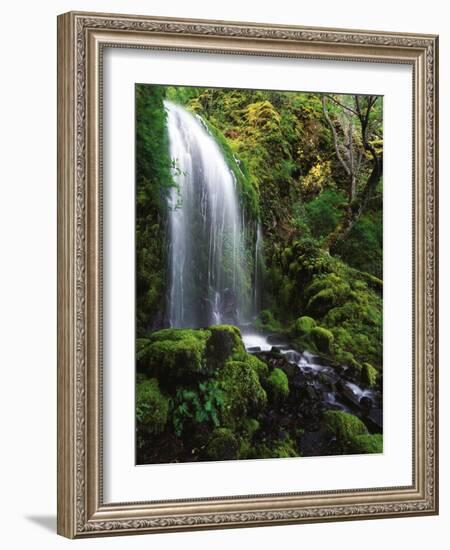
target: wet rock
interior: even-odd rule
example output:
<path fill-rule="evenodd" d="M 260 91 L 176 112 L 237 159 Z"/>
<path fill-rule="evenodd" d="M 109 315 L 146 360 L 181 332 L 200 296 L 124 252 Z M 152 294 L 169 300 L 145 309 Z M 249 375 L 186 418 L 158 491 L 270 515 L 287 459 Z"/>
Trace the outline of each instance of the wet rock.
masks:
<path fill-rule="evenodd" d="M 286 336 L 282 334 L 270 334 L 267 338 L 267 342 L 273 345 L 285 345 L 286 343 Z"/>
<path fill-rule="evenodd" d="M 383 414 L 382 409 L 378 408 L 373 408 L 365 419 L 368 426 L 371 431 L 382 431 L 383 423 Z"/>
<path fill-rule="evenodd" d="M 372 399 L 370 397 L 364 396 L 360 399 L 359 404 L 361 408 L 361 412 L 364 416 L 368 416 L 374 404 Z"/>

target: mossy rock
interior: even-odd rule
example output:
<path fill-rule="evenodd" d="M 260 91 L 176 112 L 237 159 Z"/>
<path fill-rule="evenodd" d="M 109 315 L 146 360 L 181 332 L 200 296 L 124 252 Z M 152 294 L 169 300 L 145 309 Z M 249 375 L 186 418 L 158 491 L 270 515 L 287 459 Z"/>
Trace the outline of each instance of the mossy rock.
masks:
<path fill-rule="evenodd" d="M 293 329 L 294 334 L 298 336 L 304 336 L 309 334 L 314 327 L 316 327 L 316 321 L 312 317 L 306 316 L 302 316 L 295 321 Z"/>
<path fill-rule="evenodd" d="M 326 427 L 337 439 L 341 444 L 348 445 L 356 437 L 362 435 L 367 435 L 368 431 L 364 423 L 357 417 L 349 413 L 341 411 L 326 411 L 323 416 L 324 423 Z"/>
<path fill-rule="evenodd" d="M 362 384 L 370 388 L 376 387 L 378 376 L 378 372 L 371 364 L 366 362 L 367 363 L 363 363 L 361 373 L 361 380 Z"/>
<path fill-rule="evenodd" d="M 186 377 L 193 374 L 201 373 L 206 371 L 206 365 L 204 359 L 204 354 L 207 341 L 210 335 L 210 331 L 204 330 L 182 329 L 165 329 L 152 334 L 150 338 L 151 342 L 146 349 L 145 358 L 150 374 L 154 374 L 160 379 L 168 379 L 182 377 Z"/>
<path fill-rule="evenodd" d="M 160 433 L 165 427 L 168 417 L 169 403 L 167 398 L 160 392 L 158 381 L 154 378 L 140 381 L 136 387 L 136 419 L 139 424 L 144 426 L 147 432 L 155 434 Z"/>
<path fill-rule="evenodd" d="M 212 434 L 206 446 L 206 457 L 212 460 L 231 460 L 237 458 L 239 447 L 239 441 L 231 430 L 227 428 L 217 428 Z"/>
<path fill-rule="evenodd" d="M 382 434 L 363 434 L 354 437 L 350 443 L 350 448 L 352 452 L 364 454 L 381 453 L 383 452 L 383 438 Z"/>
<path fill-rule="evenodd" d="M 263 443 L 252 449 L 246 458 L 289 458 L 302 456 L 294 441 L 288 436 L 283 439 L 277 439 L 270 442 Z"/>
<path fill-rule="evenodd" d="M 277 332 L 283 329 L 280 323 L 274 316 L 273 312 L 269 308 L 261 311 L 258 318 L 255 323 L 255 326 L 268 331 L 273 332 Z"/>
<path fill-rule="evenodd" d="M 361 365 L 355 360 L 354 355 L 350 352 L 344 351 L 338 348 L 335 352 L 336 361 L 340 364 L 345 365 L 353 369 L 357 372 L 360 373 L 362 369 Z"/>
<path fill-rule="evenodd" d="M 259 380 L 262 385 L 265 385 L 269 374 L 269 369 L 266 363 L 264 362 L 256 356 L 251 354 L 246 354 L 244 361 L 246 363 L 252 368 L 257 375 Z"/>
<path fill-rule="evenodd" d="M 242 434 L 248 439 L 252 439 L 257 431 L 260 429 L 260 425 L 259 421 L 253 418 L 249 418 L 245 420 L 244 421 L 241 428 L 241 430 Z"/>
<path fill-rule="evenodd" d="M 258 375 L 248 363 L 241 361 L 229 361 L 219 373 L 218 382 L 223 394 L 223 399 L 222 422 L 225 426 L 235 428 L 247 417 L 262 410 L 265 406 L 267 402 L 267 396 L 265 391 L 259 382 Z"/>
<path fill-rule="evenodd" d="M 284 371 L 279 368 L 275 368 L 270 374 L 267 380 L 267 388 L 272 400 L 278 403 L 285 399 L 289 394 L 289 385 L 288 378 Z"/>
<path fill-rule="evenodd" d="M 239 328 L 232 325 L 217 325 L 209 327 L 210 336 L 207 342 L 206 351 L 207 361 L 217 367 L 226 362 L 230 358 L 239 359 L 245 356 L 245 349 Z"/>
<path fill-rule="evenodd" d="M 328 355 L 332 354 L 333 348 L 334 337 L 332 332 L 322 327 L 313 327 L 310 332 L 310 337 L 315 346 L 319 352 Z"/>
<path fill-rule="evenodd" d="M 307 305 L 307 310 L 316 316 L 320 317 L 326 314 L 332 308 L 342 305 L 348 300 L 351 290 L 351 288 L 348 282 L 334 273 L 329 273 L 315 279 L 306 290 L 306 294 L 309 299 Z"/>
<path fill-rule="evenodd" d="M 138 364 L 138 366 L 141 362 L 145 361 L 145 356 L 146 358 L 147 351 L 152 341 L 148 338 L 137 338 L 136 341 L 136 360 Z"/>

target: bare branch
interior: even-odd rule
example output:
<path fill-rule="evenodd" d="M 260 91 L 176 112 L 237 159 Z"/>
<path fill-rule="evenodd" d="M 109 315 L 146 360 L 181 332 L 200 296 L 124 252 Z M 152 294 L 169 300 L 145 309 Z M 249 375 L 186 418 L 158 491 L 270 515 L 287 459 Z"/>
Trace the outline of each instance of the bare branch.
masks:
<path fill-rule="evenodd" d="M 329 115 L 328 110 L 326 104 L 326 100 L 325 96 L 322 96 L 322 106 L 324 115 L 327 122 L 331 129 L 333 137 L 333 141 L 336 154 L 341 164 L 348 175 L 351 176 L 352 174 L 350 167 L 347 164 L 341 154 L 339 148 L 339 144 L 336 129 Z"/>
<path fill-rule="evenodd" d="M 357 116 L 358 116 L 358 114 L 355 110 L 348 106 L 344 104 L 339 101 L 334 97 L 330 95 L 325 94 L 325 98 L 326 97 L 334 103 L 344 109 L 348 111 Z"/>

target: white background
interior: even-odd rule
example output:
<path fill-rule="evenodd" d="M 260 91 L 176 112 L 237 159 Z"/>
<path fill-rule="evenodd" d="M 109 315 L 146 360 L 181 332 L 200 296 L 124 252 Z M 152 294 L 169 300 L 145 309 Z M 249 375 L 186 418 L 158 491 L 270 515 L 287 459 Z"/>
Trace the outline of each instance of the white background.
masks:
<path fill-rule="evenodd" d="M 450 387 L 448 334 L 449 327 L 449 285 L 441 287 L 441 389 L 441 515 L 437 517 L 369 521 L 148 536 L 70 542 L 54 535 L 56 504 L 56 147 L 56 14 L 72 9 L 79 9 L 251 21 L 437 33 L 441 34 L 441 67 L 447 68 L 450 51 L 450 34 L 445 3 L 437 1 L 398 3 L 382 0 L 371 4 L 353 0 L 298 3 L 287 0 L 245 3 L 239 0 L 216 3 L 191 0 L 187 2 L 154 0 L 150 3 L 135 1 L 48 1 L 44 3 L 15 1 L 2 6 L 1 52 L 2 56 L 1 115 L 0 119 L 2 160 L 0 164 L 2 192 L 0 203 L 1 266 L 0 304 L 2 337 L 0 349 L 2 376 L 0 406 L 2 455 L 0 471 L 2 534 L 2 546 L 6 548 L 59 548 L 71 544 L 93 547 L 147 548 L 152 545 L 159 549 L 184 547 L 188 549 L 246 547 L 270 548 L 281 545 L 340 549 L 393 547 L 398 542 L 410 549 L 447 547 L 446 535 L 450 534 L 449 431 L 450 406 L 443 389 Z M 442 123 L 441 136 L 441 282 L 450 281 L 449 243 L 450 219 L 448 215 L 450 167 L 444 161 L 450 145 L 449 125 Z M 450 82 L 447 70 L 443 70 L 441 76 L 441 121 L 450 121 Z"/>
<path fill-rule="evenodd" d="M 410 485 L 412 481 L 411 402 L 412 366 L 411 362 L 412 262 L 411 199 L 412 181 L 412 130 L 411 126 L 412 86 L 412 69 L 404 65 L 281 59 L 166 52 L 111 48 L 105 52 L 103 69 L 104 81 L 104 341 L 104 497 L 106 502 L 135 502 L 150 499 L 159 499 L 225 496 Z M 136 82 L 167 83 L 175 84 L 267 88 L 276 84 L 286 90 L 333 91 L 383 95 L 385 157 L 383 166 L 384 194 L 384 360 L 384 453 L 379 455 L 327 457 L 309 459 L 267 460 L 135 466 L 134 445 L 124 443 L 134 441 L 134 389 L 135 321 L 134 267 L 135 241 L 134 158 L 134 98 Z"/>

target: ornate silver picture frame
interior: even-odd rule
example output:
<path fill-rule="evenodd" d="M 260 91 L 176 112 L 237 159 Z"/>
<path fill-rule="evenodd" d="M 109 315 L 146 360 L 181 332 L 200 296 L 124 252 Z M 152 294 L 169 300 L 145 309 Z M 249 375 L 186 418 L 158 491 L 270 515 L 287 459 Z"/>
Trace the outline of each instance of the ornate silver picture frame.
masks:
<path fill-rule="evenodd" d="M 438 281 L 438 161 L 438 37 L 429 35 L 299 27 L 245 23 L 70 12 L 58 17 L 58 533 L 69 538 L 157 532 L 424 515 L 438 514 L 438 316 L 437 303 Z M 106 48 L 137 48 L 148 51 L 195 52 L 199 55 L 242 55 L 347 62 L 364 62 L 408 65 L 412 70 L 412 121 L 413 135 L 411 200 L 412 204 L 413 297 L 412 358 L 412 483 L 406 486 L 348 488 L 298 492 L 266 493 L 263 486 L 258 494 L 199 498 L 153 499 L 150 489 L 146 501 L 104 502 L 103 395 L 103 152 L 102 100 L 103 80 L 103 55 Z"/>

